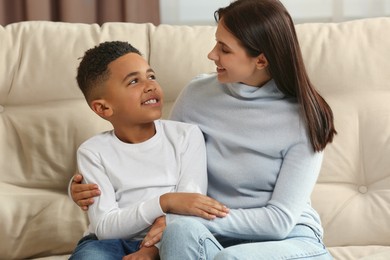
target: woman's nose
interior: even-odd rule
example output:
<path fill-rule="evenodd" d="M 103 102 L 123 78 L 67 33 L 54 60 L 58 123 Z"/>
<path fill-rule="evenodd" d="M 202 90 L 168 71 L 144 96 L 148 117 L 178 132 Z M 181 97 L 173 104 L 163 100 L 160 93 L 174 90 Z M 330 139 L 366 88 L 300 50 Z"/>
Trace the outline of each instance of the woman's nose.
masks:
<path fill-rule="evenodd" d="M 208 53 L 207 57 L 209 57 L 207 58 L 214 61 L 217 60 L 217 56 L 215 52 L 215 47 Z"/>

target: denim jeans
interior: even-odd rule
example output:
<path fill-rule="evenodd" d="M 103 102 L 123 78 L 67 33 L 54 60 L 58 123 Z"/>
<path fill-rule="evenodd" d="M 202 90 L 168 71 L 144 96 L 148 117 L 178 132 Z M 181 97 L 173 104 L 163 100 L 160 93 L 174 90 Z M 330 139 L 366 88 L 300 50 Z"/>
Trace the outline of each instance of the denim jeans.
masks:
<path fill-rule="evenodd" d="M 160 249 L 160 256 L 162 260 L 181 260 L 185 259 L 198 260 L 206 260 L 210 259 L 219 260 L 242 259 L 249 260 L 256 260 L 263 259 L 267 260 L 276 259 L 305 259 L 328 260 L 333 258 L 324 245 L 321 239 L 310 227 L 303 225 L 297 225 L 285 240 L 275 241 L 253 241 L 220 237 L 213 236 L 207 228 L 199 222 L 194 219 L 180 218 L 168 225 L 165 230 L 162 239 Z"/>
<path fill-rule="evenodd" d="M 133 253 L 139 250 L 139 248 L 141 241 L 135 241 L 119 239 L 115 239 L 99 240 L 95 235 L 91 234 L 82 238 L 78 243 L 76 248 L 73 253 L 69 259 L 72 260 L 115 260 L 122 259 L 123 256 Z"/>

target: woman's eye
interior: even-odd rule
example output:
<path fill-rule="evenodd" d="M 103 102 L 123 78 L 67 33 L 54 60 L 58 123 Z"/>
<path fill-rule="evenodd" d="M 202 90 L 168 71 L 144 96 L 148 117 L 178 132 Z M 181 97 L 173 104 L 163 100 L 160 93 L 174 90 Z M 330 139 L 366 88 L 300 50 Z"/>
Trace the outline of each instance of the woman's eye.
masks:
<path fill-rule="evenodd" d="M 228 46 L 223 45 L 225 44 L 219 43 L 218 46 L 219 48 L 218 49 L 223 53 L 230 53 L 230 50 L 226 47 Z"/>
<path fill-rule="evenodd" d="M 149 79 L 154 80 L 156 80 L 156 76 L 155 75 L 151 75 L 150 74 Z"/>

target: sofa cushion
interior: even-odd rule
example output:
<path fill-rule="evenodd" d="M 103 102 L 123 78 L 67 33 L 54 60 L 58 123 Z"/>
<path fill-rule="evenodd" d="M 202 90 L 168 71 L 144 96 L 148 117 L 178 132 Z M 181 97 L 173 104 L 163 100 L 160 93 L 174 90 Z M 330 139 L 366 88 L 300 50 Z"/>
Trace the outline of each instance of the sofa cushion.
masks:
<path fill-rule="evenodd" d="M 17 259 L 69 253 L 75 246 L 77 241 L 81 237 L 87 222 L 86 214 L 80 214 L 80 210 L 75 204 L 69 203 L 69 197 L 61 191 L 57 189 L 41 189 L 24 187 L 8 184 L 0 183 L 0 198 L 2 209 L 0 212 L 0 218 L 2 223 L 0 226 L 0 234 L 8 239 L 2 239 L 0 245 L 1 259 Z"/>

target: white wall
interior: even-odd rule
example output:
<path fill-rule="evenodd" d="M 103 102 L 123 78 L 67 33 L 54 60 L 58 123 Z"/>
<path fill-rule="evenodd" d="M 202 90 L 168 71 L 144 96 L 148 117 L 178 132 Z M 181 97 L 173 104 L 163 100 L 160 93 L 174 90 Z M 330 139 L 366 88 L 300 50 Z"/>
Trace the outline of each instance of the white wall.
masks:
<path fill-rule="evenodd" d="M 296 23 L 309 22 L 336 22 L 369 17 L 386 16 L 390 16 L 390 0 L 281 0 L 288 10 Z M 192 25 L 215 24 L 213 16 L 214 11 L 221 7 L 229 4 L 232 0 L 160 0 L 161 16 L 161 22 L 168 24 L 185 24 Z"/>
<path fill-rule="evenodd" d="M 230 0 L 160 0 L 161 20 L 162 23 L 171 24 L 214 24 L 214 12 L 220 7 L 227 6 L 230 2 Z"/>

